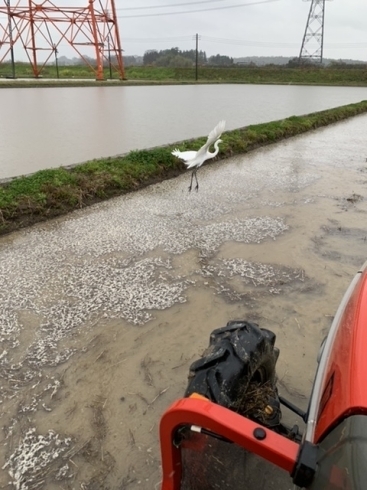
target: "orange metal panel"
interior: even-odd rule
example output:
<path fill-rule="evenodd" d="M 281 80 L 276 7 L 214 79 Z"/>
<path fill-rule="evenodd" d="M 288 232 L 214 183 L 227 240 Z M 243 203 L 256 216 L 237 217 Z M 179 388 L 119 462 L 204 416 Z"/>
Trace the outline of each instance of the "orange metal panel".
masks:
<path fill-rule="evenodd" d="M 160 424 L 160 433 L 162 464 L 162 490 L 179 490 L 182 474 L 180 448 L 172 444 L 177 429 L 183 425 L 195 425 L 206 429 L 228 439 L 243 448 L 261 457 L 283 469 L 291 474 L 295 465 L 299 448 L 298 444 L 244 417 L 221 406 L 217 405 L 206 399 L 194 397 L 181 399 L 175 402 L 162 416 Z M 254 431 L 259 428 L 263 429 L 265 437 L 260 440 L 254 436 Z"/>
<path fill-rule="evenodd" d="M 342 419 L 351 415 L 362 414 L 367 414 L 367 392 L 366 387 L 367 357 L 366 353 L 367 345 L 367 269 L 364 270 L 354 289 L 341 317 L 331 353 L 327 364 L 326 371 L 315 432 L 315 442 L 319 442 L 331 428 L 338 424 Z"/>

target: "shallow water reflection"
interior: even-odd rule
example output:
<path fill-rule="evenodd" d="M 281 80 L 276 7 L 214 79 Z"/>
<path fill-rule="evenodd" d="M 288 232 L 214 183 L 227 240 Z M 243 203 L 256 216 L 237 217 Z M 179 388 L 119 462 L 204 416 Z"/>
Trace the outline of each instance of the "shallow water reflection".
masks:
<path fill-rule="evenodd" d="M 64 88 L 0 89 L 0 179 L 34 172 L 41 169 L 63 166 L 82 162 L 95 158 L 111 156 L 132 150 L 153 147 L 207 134 L 219 120 L 226 119 L 228 130 L 249 125 L 322 110 L 366 99 L 367 88 L 298 86 L 286 85 L 226 85 L 150 86 Z"/>

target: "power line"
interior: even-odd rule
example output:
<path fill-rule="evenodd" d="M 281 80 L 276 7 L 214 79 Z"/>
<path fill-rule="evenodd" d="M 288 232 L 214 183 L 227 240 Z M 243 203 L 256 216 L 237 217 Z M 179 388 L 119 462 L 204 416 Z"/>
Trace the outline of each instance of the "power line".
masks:
<path fill-rule="evenodd" d="M 179 41 L 184 42 L 188 41 L 192 42 L 193 38 L 192 36 L 181 36 L 183 37 L 161 38 L 130 38 L 124 37 L 123 40 L 125 42 L 130 42 L 134 43 L 135 42 L 139 43 L 150 42 L 172 42 Z"/>
<path fill-rule="evenodd" d="M 325 48 L 325 50 L 334 49 L 366 49 L 367 47 L 367 43 L 358 43 L 360 44 L 352 45 L 344 45 L 346 46 L 340 45 L 330 45 L 328 44 L 324 46 Z"/>
<path fill-rule="evenodd" d="M 152 6 L 134 7 L 117 8 L 116 11 L 127 10 L 143 10 L 164 8 L 169 7 L 167 8 L 175 7 L 179 7 L 189 5 L 195 5 L 200 4 L 211 3 L 221 1 L 228 1 L 226 0 L 204 0 L 200 1 L 190 2 L 176 4 L 172 5 L 173 4 L 157 5 Z"/>
<path fill-rule="evenodd" d="M 291 42 L 274 42 L 268 41 L 268 42 L 249 40 L 244 40 L 212 37 L 208 36 L 201 36 L 201 41 L 220 44 L 239 45 L 258 47 L 287 47 L 291 48 L 299 45 L 299 43 Z M 137 43 L 154 42 L 167 42 L 182 41 L 184 42 L 193 40 L 193 36 L 182 36 L 180 37 L 154 38 L 124 38 L 125 42 Z M 331 49 L 344 48 L 365 47 L 367 46 L 367 42 L 354 42 L 350 43 L 328 43 L 327 47 Z"/>
<path fill-rule="evenodd" d="M 182 14 L 197 13 L 209 11 L 229 9 L 256 5 L 263 4 L 272 3 L 282 1 L 280 0 L 259 0 L 261 1 L 248 2 L 248 3 L 226 6 L 220 7 L 216 7 L 201 9 L 183 11 L 164 13 L 142 14 L 133 15 L 125 16 L 117 16 L 121 19 L 136 18 L 146 17 L 174 15 Z"/>
<path fill-rule="evenodd" d="M 254 46 L 265 47 L 271 46 L 286 47 L 292 47 L 296 45 L 298 46 L 298 43 L 280 42 L 266 42 L 247 40 L 240 40 L 220 38 L 210 37 L 204 36 L 201 38 L 205 41 L 221 44 L 242 45 Z"/>
<path fill-rule="evenodd" d="M 118 19 L 140 18 L 145 17 L 153 17 L 184 14 L 197 13 L 217 10 L 221 10 L 237 8 L 270 3 L 279 2 L 282 0 L 259 0 L 257 1 L 249 2 L 241 4 L 231 5 L 219 7 L 214 7 L 201 9 L 180 11 L 172 12 L 154 13 L 150 14 L 145 14 L 127 15 L 129 16 L 121 15 L 117 16 Z M 203 3 L 215 1 L 226 1 L 224 0 L 206 0 L 199 2 L 193 2 L 187 3 L 186 5 Z M 135 9 L 145 8 L 160 8 L 164 7 L 156 6 L 150 7 L 139 7 Z M 174 7 L 179 5 L 179 3 L 175 5 L 167 5 L 167 7 Z M 116 10 L 128 10 L 131 8 L 120 8 Z M 7 19 L 7 16 L 0 16 L 0 18 Z M 181 6 L 186 4 L 180 4 Z"/>

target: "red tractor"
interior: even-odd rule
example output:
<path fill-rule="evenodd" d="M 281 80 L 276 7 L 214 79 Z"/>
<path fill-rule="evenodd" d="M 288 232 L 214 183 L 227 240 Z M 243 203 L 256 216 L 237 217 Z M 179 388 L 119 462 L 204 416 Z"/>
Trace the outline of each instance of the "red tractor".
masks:
<path fill-rule="evenodd" d="M 160 435 L 162 462 L 162 490 L 267 489 L 288 489 L 290 481 L 295 487 L 316 490 L 361 490 L 367 488 L 367 261 L 354 277 L 339 306 L 328 334 L 320 347 L 317 370 L 307 411 L 303 411 L 279 395 L 276 384 L 275 367 L 279 352 L 275 345 L 275 334 L 247 321 L 231 321 L 224 327 L 213 331 L 210 337 L 210 345 L 204 356 L 191 365 L 188 385 L 184 398 L 174 402 L 162 416 L 160 424 Z M 289 427 L 282 422 L 282 405 L 296 413 L 304 424 L 302 434 L 297 426 Z"/>

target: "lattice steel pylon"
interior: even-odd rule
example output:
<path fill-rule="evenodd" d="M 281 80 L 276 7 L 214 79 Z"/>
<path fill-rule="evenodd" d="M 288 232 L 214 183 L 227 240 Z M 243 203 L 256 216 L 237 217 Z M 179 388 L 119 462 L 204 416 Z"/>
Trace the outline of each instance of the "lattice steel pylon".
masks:
<path fill-rule="evenodd" d="M 32 0 L 0 0 L 0 64 L 10 55 L 13 59 L 15 44 L 21 44 L 31 64 L 34 76 L 38 78 L 46 65 L 54 55 L 56 60 L 60 44 L 67 43 L 94 72 L 97 80 L 104 80 L 103 66 L 107 65 L 118 73 L 120 79 L 124 79 L 124 69 L 120 37 L 114 0 L 85 0 L 86 6 L 82 7 L 64 6 L 58 6 L 63 1 L 40 0 L 36 1 Z M 80 51 L 87 46 L 93 48 L 95 55 L 95 62 Z M 46 58 L 40 62 L 39 55 L 42 51 Z"/>
<path fill-rule="evenodd" d="M 325 5 L 325 0 L 311 0 L 311 4 L 307 22 L 299 57 L 299 61 L 306 60 L 313 60 L 322 63 L 323 59 L 324 33 Z"/>

